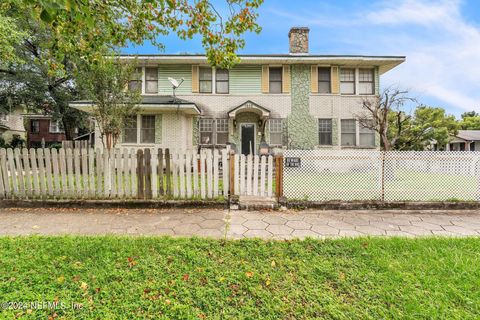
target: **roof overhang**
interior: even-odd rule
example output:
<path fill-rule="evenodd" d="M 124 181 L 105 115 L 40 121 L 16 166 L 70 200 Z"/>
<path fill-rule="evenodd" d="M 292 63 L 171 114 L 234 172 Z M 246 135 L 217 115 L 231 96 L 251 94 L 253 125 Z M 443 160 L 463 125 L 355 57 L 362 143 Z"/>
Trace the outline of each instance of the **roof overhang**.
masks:
<path fill-rule="evenodd" d="M 405 62 L 406 56 L 375 56 L 353 55 L 311 55 L 279 54 L 277 55 L 239 55 L 240 60 L 240 64 L 304 64 L 333 65 L 359 67 L 375 66 L 379 67 L 379 73 L 382 74 Z M 208 64 L 207 58 L 203 55 L 188 54 L 184 55 L 163 54 L 145 55 L 132 55 L 124 54 L 119 57 L 123 60 L 136 60 L 141 65 L 145 66 L 161 64 L 183 64 L 187 63 L 198 64 Z"/>
<path fill-rule="evenodd" d="M 228 117 L 231 118 L 235 118 L 237 114 L 245 112 L 251 112 L 257 114 L 260 118 L 265 119 L 269 117 L 270 115 L 270 110 L 267 109 L 249 100 L 232 109 L 228 112 Z"/>

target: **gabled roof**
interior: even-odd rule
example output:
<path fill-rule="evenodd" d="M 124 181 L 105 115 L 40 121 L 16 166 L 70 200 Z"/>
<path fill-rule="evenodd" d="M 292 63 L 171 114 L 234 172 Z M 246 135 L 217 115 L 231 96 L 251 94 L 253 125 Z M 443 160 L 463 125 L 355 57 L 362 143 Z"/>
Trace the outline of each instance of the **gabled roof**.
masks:
<path fill-rule="evenodd" d="M 270 110 L 261 106 L 256 103 L 251 101 L 252 100 L 248 100 L 246 101 L 240 105 L 228 111 L 228 116 L 231 118 L 235 117 L 237 113 L 244 112 L 251 112 L 255 113 L 264 118 L 270 116 Z"/>
<path fill-rule="evenodd" d="M 469 141 L 480 141 L 480 130 L 459 130 L 457 134 L 455 136 L 461 139 Z"/>

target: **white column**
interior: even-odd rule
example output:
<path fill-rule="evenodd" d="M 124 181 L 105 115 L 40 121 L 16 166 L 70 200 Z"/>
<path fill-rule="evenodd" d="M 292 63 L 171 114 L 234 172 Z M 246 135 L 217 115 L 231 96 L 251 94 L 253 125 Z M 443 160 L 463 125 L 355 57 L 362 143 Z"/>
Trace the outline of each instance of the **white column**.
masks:
<path fill-rule="evenodd" d="M 141 142 L 141 114 L 137 114 L 137 144 Z"/>
<path fill-rule="evenodd" d="M 146 85 L 145 68 L 146 67 L 142 67 L 142 78 L 141 76 L 142 81 L 141 90 L 141 94 L 144 95 L 146 90 L 145 89 Z"/>
<path fill-rule="evenodd" d="M 216 68 L 214 67 L 212 67 L 212 94 L 215 94 L 216 92 Z"/>
<path fill-rule="evenodd" d="M 359 95 L 359 69 L 357 68 L 353 69 L 355 70 L 355 95 Z"/>

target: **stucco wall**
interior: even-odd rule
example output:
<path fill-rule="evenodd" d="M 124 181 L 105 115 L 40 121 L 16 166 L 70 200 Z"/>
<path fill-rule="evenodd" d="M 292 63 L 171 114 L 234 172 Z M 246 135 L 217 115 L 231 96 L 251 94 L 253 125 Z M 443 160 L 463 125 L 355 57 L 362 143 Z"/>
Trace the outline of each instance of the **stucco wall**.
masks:
<path fill-rule="evenodd" d="M 316 119 L 310 114 L 309 109 L 310 83 L 310 65 L 292 65 L 291 70 L 292 79 L 291 86 L 291 96 L 292 106 L 290 115 L 287 116 L 288 128 L 288 147 L 292 149 L 311 149 L 318 145 L 318 127 Z"/>

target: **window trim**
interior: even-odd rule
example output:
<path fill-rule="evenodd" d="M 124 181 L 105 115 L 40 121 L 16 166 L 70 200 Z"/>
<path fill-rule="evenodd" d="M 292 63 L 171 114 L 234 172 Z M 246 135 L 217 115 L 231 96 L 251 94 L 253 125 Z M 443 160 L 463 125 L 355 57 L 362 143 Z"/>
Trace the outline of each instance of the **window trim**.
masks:
<path fill-rule="evenodd" d="M 36 134 L 40 133 L 40 120 L 36 119 L 31 119 L 30 122 L 30 133 L 32 134 Z M 38 124 L 37 131 L 34 131 L 33 128 L 33 124 L 34 122 Z M 50 127 L 50 124 L 49 125 Z"/>
<path fill-rule="evenodd" d="M 355 147 L 358 145 L 357 136 L 358 131 L 357 126 L 357 120 L 353 118 L 346 118 L 344 119 L 340 119 L 340 143 L 341 147 Z M 354 144 L 352 145 L 347 145 L 343 144 L 343 141 L 342 136 L 344 133 L 344 131 L 342 127 L 342 121 L 353 121 L 354 123 L 354 132 L 345 132 L 345 134 L 353 134 L 354 136 Z"/>
<path fill-rule="evenodd" d="M 129 91 L 133 89 L 130 88 L 130 85 L 132 82 L 139 83 L 139 85 L 137 88 L 142 94 L 144 91 L 144 87 L 143 89 L 144 84 L 143 81 L 144 75 L 143 70 L 145 69 L 141 67 L 137 67 L 132 73 L 128 83 L 128 88 L 127 88 Z M 139 76 L 137 79 L 136 76 Z"/>
<path fill-rule="evenodd" d="M 319 146 L 333 146 L 333 119 L 331 118 L 318 118 L 318 140 Z M 324 120 L 326 120 L 330 121 L 330 130 L 329 132 L 325 131 L 320 131 L 320 122 Z M 320 134 L 323 133 L 330 133 L 330 143 L 328 144 L 323 144 L 321 143 Z"/>
<path fill-rule="evenodd" d="M 283 67 L 281 66 L 270 66 L 268 67 L 269 71 L 269 94 L 280 94 L 284 93 L 283 90 Z M 271 76 L 271 70 L 273 69 L 279 69 L 280 71 L 280 80 L 274 80 L 272 81 Z M 276 83 L 280 83 L 280 92 L 272 92 L 271 89 L 272 88 L 271 83 L 273 82 Z"/>
<path fill-rule="evenodd" d="M 140 133 L 139 137 L 137 133 L 137 140 L 139 144 L 155 144 L 156 128 L 156 115 L 154 114 L 140 114 L 140 117 L 137 117 L 137 128 L 140 128 L 139 129 Z M 154 121 L 153 122 L 153 127 L 151 128 L 145 128 L 148 130 L 152 130 L 153 128 L 153 142 L 144 142 L 143 139 L 143 129 L 144 131 L 143 124 L 143 117 L 153 117 Z M 138 129 L 137 130 L 138 133 Z"/>
<path fill-rule="evenodd" d="M 61 129 L 60 121 L 58 120 L 55 121 L 51 119 L 49 121 L 49 133 L 59 134 L 64 133 L 65 133 L 64 129 Z M 52 128 L 52 124 L 55 123 L 56 125 L 57 130 L 53 131 Z"/>
<path fill-rule="evenodd" d="M 214 131 L 214 139 L 215 137 L 214 145 L 226 146 L 228 144 L 229 140 L 229 118 L 215 118 L 214 121 L 214 125 L 212 128 Z M 218 143 L 218 133 L 226 133 L 227 135 L 227 139 L 224 145 L 223 143 Z M 227 125 L 226 131 L 219 131 L 218 128 L 218 120 L 221 120 L 226 122 L 226 127 Z"/>
<path fill-rule="evenodd" d="M 199 69 L 198 74 L 199 88 L 199 93 L 204 94 L 213 94 L 213 87 L 214 75 L 213 68 L 205 66 L 200 66 Z M 209 80 L 203 80 L 201 79 L 202 69 L 205 70 L 210 70 L 211 79 Z M 202 85 L 201 87 L 202 82 L 210 82 L 210 91 L 202 91 Z"/>
<path fill-rule="evenodd" d="M 359 95 L 374 95 L 375 93 L 375 69 L 373 68 L 358 68 L 358 75 L 359 91 Z M 360 72 L 363 70 L 367 70 L 371 72 L 372 77 L 372 81 L 362 81 L 360 78 Z M 371 83 L 372 87 L 372 89 L 371 93 L 361 93 L 360 90 L 360 84 L 362 84 L 363 83 Z"/>
<path fill-rule="evenodd" d="M 284 119 L 282 118 L 272 118 L 268 119 L 268 124 L 269 142 L 270 146 L 278 147 L 282 147 L 284 144 L 283 129 L 284 123 Z M 280 131 L 276 131 L 272 133 L 274 133 L 279 134 L 277 133 L 281 134 L 281 141 L 283 141 L 279 144 L 272 143 L 271 136 L 272 132 L 271 128 L 271 121 L 280 121 Z"/>
<path fill-rule="evenodd" d="M 214 118 L 199 118 L 198 125 L 198 130 L 199 134 L 198 139 L 199 137 L 198 144 L 198 145 L 203 146 L 214 146 L 214 129 L 216 124 Z M 207 144 L 202 143 L 201 134 L 203 132 L 210 132 L 211 134 L 211 142 Z M 202 120 L 211 120 L 211 131 L 202 131 L 202 126 L 201 124 Z"/>
<path fill-rule="evenodd" d="M 376 132 L 375 130 L 366 128 L 361 125 L 361 123 L 359 123 L 358 126 L 359 138 L 358 145 L 362 147 L 369 148 L 376 148 Z M 372 135 L 373 137 L 373 145 L 360 144 L 362 139 L 361 140 L 362 135 Z M 362 132 L 362 128 L 364 130 L 368 130 L 371 132 Z"/>
<path fill-rule="evenodd" d="M 339 90 L 341 95 L 356 95 L 357 93 L 357 68 L 340 68 L 339 75 Z M 354 79 L 352 80 L 346 81 L 342 81 L 342 70 L 353 70 Z M 353 93 L 346 93 L 342 92 L 342 83 L 353 83 Z"/>
<path fill-rule="evenodd" d="M 158 67 L 145 67 L 145 86 L 144 90 L 146 95 L 154 95 L 159 93 L 159 71 Z M 147 70 L 149 69 L 154 69 L 156 70 L 155 75 L 156 73 L 156 79 L 147 79 Z M 155 92 L 151 92 L 147 91 L 148 85 L 146 85 L 150 82 L 155 82 L 156 84 L 155 89 L 156 87 L 156 91 Z"/>
<path fill-rule="evenodd" d="M 139 135 L 138 131 L 139 131 L 138 119 L 138 115 L 133 116 L 131 117 L 134 118 L 135 122 L 135 127 L 133 128 L 127 128 L 130 129 L 135 129 L 135 141 L 133 142 L 126 142 L 125 139 L 125 131 L 126 127 L 123 128 L 122 136 L 122 140 L 121 143 L 124 144 L 139 144 Z"/>
<path fill-rule="evenodd" d="M 231 93 L 229 91 L 230 79 L 229 70 L 227 69 L 215 69 L 215 93 L 218 94 L 227 94 Z M 224 83 L 226 82 L 227 84 L 227 92 L 218 92 L 218 84 L 219 82 Z M 226 71 L 227 76 L 227 80 L 219 80 L 217 74 L 217 73 L 219 70 L 224 71 Z"/>

